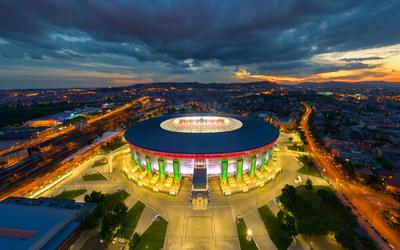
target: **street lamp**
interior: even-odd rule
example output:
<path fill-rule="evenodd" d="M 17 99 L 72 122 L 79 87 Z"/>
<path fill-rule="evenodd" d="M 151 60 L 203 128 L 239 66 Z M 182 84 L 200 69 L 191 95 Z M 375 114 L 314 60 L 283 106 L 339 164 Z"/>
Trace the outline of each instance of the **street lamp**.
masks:
<path fill-rule="evenodd" d="M 251 229 L 247 229 L 247 235 L 246 239 L 249 241 L 251 241 L 252 231 Z"/>

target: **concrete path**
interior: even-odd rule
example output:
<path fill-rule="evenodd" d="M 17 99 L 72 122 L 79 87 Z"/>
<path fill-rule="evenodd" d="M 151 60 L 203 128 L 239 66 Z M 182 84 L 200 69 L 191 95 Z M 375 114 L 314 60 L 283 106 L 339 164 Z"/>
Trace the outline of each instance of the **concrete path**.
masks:
<path fill-rule="evenodd" d="M 143 211 L 141 215 L 135 230 L 136 233 L 140 234 L 140 235 L 144 233 L 151 224 L 158 213 L 152 209 L 147 206 L 146 206 Z"/>
<path fill-rule="evenodd" d="M 135 196 L 130 195 L 124 200 L 125 205 L 128 207 L 128 211 L 138 200 Z"/>
<path fill-rule="evenodd" d="M 259 249 L 266 249 L 270 250 L 277 249 L 276 247 L 270 238 L 262 220 L 257 210 L 252 210 L 244 215 L 243 218 L 245 222 L 248 229 L 251 229 L 253 236 L 253 238 L 257 245 Z"/>
<path fill-rule="evenodd" d="M 208 210 L 204 211 L 194 211 L 191 206 L 174 206 L 172 211 L 167 229 L 166 240 L 165 238 L 164 249 L 173 250 L 177 249 L 204 250 L 216 249 L 233 250 L 240 250 L 240 245 L 237 235 L 235 221 L 233 217 L 229 206 L 224 206 L 216 207 L 210 206 Z"/>

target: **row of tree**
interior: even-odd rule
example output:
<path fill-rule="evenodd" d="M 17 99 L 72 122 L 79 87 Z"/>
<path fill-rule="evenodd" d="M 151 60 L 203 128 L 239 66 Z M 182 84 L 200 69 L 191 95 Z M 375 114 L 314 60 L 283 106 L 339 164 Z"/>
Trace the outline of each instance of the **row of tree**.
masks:
<path fill-rule="evenodd" d="M 122 202 L 116 205 L 113 210 L 107 212 L 107 206 L 106 201 L 107 195 L 100 192 L 93 191 L 90 195 L 85 195 L 84 201 L 87 202 L 96 203 L 97 207 L 95 211 L 87 216 L 83 224 L 83 229 L 91 229 L 97 226 L 100 219 L 103 218 L 101 227 L 100 238 L 105 241 L 110 241 L 119 231 L 123 222 L 125 221 L 127 214 L 128 207 Z"/>

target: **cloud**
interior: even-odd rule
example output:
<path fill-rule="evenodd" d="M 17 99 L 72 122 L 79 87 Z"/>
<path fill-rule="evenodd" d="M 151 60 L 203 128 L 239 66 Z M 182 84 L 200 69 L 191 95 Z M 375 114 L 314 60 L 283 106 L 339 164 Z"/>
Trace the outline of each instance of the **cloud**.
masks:
<path fill-rule="evenodd" d="M 385 58 L 378 56 L 370 56 L 372 57 L 367 57 L 351 58 L 347 58 L 339 59 L 346 62 L 358 62 L 369 61 L 373 60 L 373 61 L 377 60 L 381 60 Z"/>
<path fill-rule="evenodd" d="M 205 1 L 190 0 L 168 1 L 54 1 L 46 0 L 28 1 L 0 1 L 0 63 L 14 67 L 19 65 L 12 59 L 23 59 L 19 66 L 27 68 L 27 63 L 39 63 L 49 68 L 58 69 L 62 67 L 74 68 L 91 63 L 99 65 L 98 71 L 111 71 L 103 67 L 105 62 L 117 73 L 143 74 L 143 79 L 161 79 L 208 80 L 221 79 L 225 81 L 236 80 L 232 73 L 243 66 L 254 74 L 288 75 L 302 77 L 308 74 L 318 74 L 332 71 L 370 69 L 378 67 L 377 61 L 385 61 L 391 54 L 352 55 L 350 54 L 333 61 L 329 54 L 364 49 L 387 47 L 391 45 L 400 44 L 400 34 L 397 30 L 400 25 L 400 20 L 397 14 L 400 9 L 400 1 L 378 0 L 335 0 L 256 0 L 251 2 L 236 0 Z M 323 61 L 327 58 L 332 61 Z"/>

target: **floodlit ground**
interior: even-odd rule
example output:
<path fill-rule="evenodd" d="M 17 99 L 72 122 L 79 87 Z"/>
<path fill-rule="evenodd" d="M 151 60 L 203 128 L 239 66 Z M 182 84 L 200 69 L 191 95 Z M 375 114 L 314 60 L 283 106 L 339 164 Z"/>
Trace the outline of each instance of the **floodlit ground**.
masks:
<path fill-rule="evenodd" d="M 42 194 L 42 196 L 55 196 L 67 190 L 87 189 L 86 195 L 94 190 L 106 193 L 112 193 L 119 190 L 126 190 L 130 195 L 124 202 L 130 208 L 139 200 L 147 206 L 139 220 L 136 232 L 143 233 L 152 222 L 156 214 L 161 215 L 168 223 L 164 245 L 164 249 L 241 249 L 235 223 L 238 215 L 242 216 L 247 227 L 252 230 L 252 236 L 259 249 L 272 249 L 276 248 L 271 240 L 258 213 L 258 208 L 266 204 L 274 204 L 273 200 L 281 194 L 281 190 L 285 184 L 297 185 L 304 184 L 308 176 L 315 185 L 326 185 L 325 181 L 319 177 L 306 175 L 298 172 L 302 165 L 296 158 L 299 154 L 287 151 L 285 146 L 289 143 L 287 134 L 282 133 L 278 140 L 274 158 L 271 163 L 275 167 L 281 167 L 283 170 L 275 180 L 262 187 L 246 193 L 241 193 L 230 196 L 223 196 L 218 181 L 210 181 L 210 201 L 207 211 L 193 211 L 190 199 L 190 191 L 191 187 L 190 180 L 184 179 L 179 193 L 175 196 L 157 192 L 141 187 L 129 180 L 123 172 L 122 168 L 131 164 L 131 158 L 129 152 L 123 152 L 116 154 L 112 162 L 113 173 L 109 173 L 109 164 L 104 160 L 105 164 L 97 163 L 108 155 L 95 156 L 83 163 L 73 171 L 73 175 L 62 182 L 57 186 Z M 83 181 L 82 176 L 96 173 L 102 174 L 107 180 Z M 293 244 L 296 249 L 309 248 L 311 241 L 300 238 Z M 75 200 L 83 202 L 84 194 L 80 194 Z M 313 246 L 318 245 L 318 240 L 313 240 Z"/>

